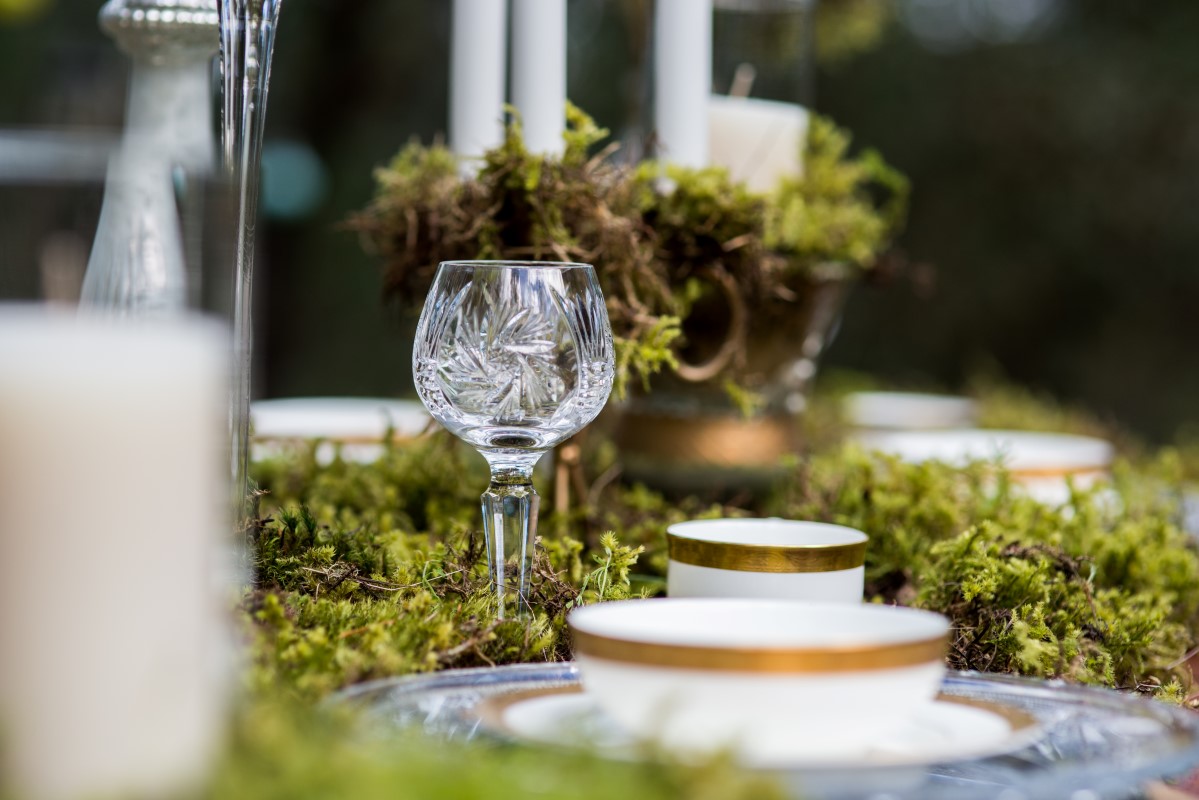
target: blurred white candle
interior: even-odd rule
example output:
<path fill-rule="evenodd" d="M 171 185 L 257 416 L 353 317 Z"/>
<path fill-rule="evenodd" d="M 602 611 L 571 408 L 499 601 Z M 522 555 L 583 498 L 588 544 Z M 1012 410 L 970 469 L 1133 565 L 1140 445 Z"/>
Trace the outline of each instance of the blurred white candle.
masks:
<path fill-rule="evenodd" d="M 657 0 L 655 16 L 655 121 L 659 157 L 665 161 L 691 167 L 702 167 L 708 164 L 708 108 L 711 89 L 713 0 Z"/>
<path fill-rule="evenodd" d="M 512 29 L 512 101 L 521 117 L 526 145 L 532 153 L 557 154 L 562 151 L 567 93 L 566 20 L 566 0 L 513 0 Z"/>
<path fill-rule="evenodd" d="M 503 112 L 506 71 L 507 0 L 454 0 L 452 12 L 452 31 L 450 81 L 449 143 L 455 153 L 466 156 L 477 156 L 501 143 L 503 138 Z"/>
<path fill-rule="evenodd" d="M 229 342 L 216 329 L 188 317 L 171 322 L 135 323 L 50 315 L 0 304 L 0 549 L 0 750 L 0 777 L 18 797 L 42 800 L 90 797 L 163 797 L 187 789 L 205 774 L 222 728 L 224 688 L 217 665 L 225 644 L 212 574 L 215 547 L 228 532 L 225 457 Z"/>
<path fill-rule="evenodd" d="M 782 178 L 800 176 L 803 168 L 802 156 L 808 130 L 809 114 L 802 106 L 782 102 L 716 95 L 710 98 L 709 112 L 710 148 L 710 164 L 727 168 L 732 178 L 746 183 L 751 190 L 764 193 L 774 191 Z"/>

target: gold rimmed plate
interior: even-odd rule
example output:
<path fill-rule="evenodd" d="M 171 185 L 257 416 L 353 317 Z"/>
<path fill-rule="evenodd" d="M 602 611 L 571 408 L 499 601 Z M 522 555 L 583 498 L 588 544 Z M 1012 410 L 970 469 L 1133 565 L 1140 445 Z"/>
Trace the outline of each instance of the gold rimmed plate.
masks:
<path fill-rule="evenodd" d="M 734 751 L 744 765 L 763 768 L 810 769 L 855 767 L 915 767 L 950 763 L 1014 753 L 1039 740 L 1043 732 L 1033 716 L 1010 705 L 942 694 L 899 727 L 883 731 L 842 753 L 813 756 L 798 744 L 794 753 L 785 759 L 757 757 L 754 752 Z M 535 744 L 593 749 L 611 758 L 634 759 L 646 752 L 644 745 L 608 717 L 578 685 L 529 690 L 487 698 L 474 709 L 484 729 L 502 737 Z M 673 753 L 684 760 L 689 753 Z"/>

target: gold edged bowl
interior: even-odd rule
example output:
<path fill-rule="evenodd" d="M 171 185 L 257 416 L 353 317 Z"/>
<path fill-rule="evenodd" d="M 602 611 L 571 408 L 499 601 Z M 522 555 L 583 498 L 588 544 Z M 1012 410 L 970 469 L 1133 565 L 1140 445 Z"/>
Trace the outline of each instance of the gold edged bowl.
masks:
<path fill-rule="evenodd" d="M 794 754 L 797 744 L 816 754 L 843 752 L 902 724 L 936 696 L 944 675 L 949 621 L 930 612 L 888 606 L 783 600 L 698 598 L 621 601 L 575 609 L 567 619 L 584 688 L 607 714 L 635 736 L 658 741 L 670 749 L 700 752 L 743 747 L 769 759 L 771 752 Z"/>

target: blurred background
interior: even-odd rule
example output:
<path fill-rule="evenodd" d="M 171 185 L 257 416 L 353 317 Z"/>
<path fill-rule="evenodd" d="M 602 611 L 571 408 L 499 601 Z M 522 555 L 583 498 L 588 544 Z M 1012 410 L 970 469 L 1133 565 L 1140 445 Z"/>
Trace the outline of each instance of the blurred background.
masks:
<path fill-rule="evenodd" d="M 955 390 L 978 373 L 1001 377 L 1091 408 L 1153 439 L 1167 439 L 1199 418 L 1199 3 L 1190 0 L 825 0 L 801 36 L 779 25 L 753 24 L 729 0 L 717 17 L 715 86 L 723 92 L 732 78 L 722 50 L 786 62 L 793 85 L 778 87 L 764 74 L 760 90 L 797 96 L 853 131 L 856 145 L 876 148 L 913 180 L 910 226 L 900 242 L 907 267 L 856 288 L 824 366 L 866 371 L 903 387 Z M 307 0 L 290 4 L 283 19 L 270 100 L 258 298 L 258 396 L 404 394 L 410 389 L 409 349 L 414 320 L 382 302 L 378 267 L 341 223 L 372 196 L 372 171 L 413 137 L 429 143 L 445 130 L 450 4 L 440 0 Z M 0 0 L 0 132 L 11 140 L 34 130 L 66 130 L 100 141 L 120 131 L 129 62 L 95 24 L 99 0 Z M 14 164 L 0 163 L 0 285 L 0 297 L 70 296 L 84 267 L 98 212 L 103 176 L 81 174 L 72 204 L 57 202 L 54 187 L 12 179 Z M 648 3 L 644 0 L 570 0 L 569 95 L 637 155 L 646 139 Z"/>

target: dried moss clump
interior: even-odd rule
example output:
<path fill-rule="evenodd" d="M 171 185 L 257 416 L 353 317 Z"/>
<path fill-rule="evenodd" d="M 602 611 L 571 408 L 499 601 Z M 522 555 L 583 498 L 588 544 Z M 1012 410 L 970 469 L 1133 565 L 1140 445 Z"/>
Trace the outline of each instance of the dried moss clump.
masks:
<path fill-rule="evenodd" d="M 366 248 L 384 258 L 386 295 L 419 308 L 441 261 L 483 259 L 576 261 L 596 264 L 616 339 L 618 395 L 631 375 L 643 379 L 672 364 L 671 344 L 679 334 L 679 304 L 660 263 L 655 261 L 638 208 L 637 188 L 625 169 L 607 160 L 611 150 L 591 151 L 609 135 L 582 112 L 570 108 L 563 156 L 554 159 L 528 152 L 518 122 L 510 126 L 503 144 L 485 155 L 475 176 L 460 178 L 463 165 L 446 148 L 409 144 L 388 167 L 376 172 L 377 194 L 370 206 L 352 219 L 351 225 L 362 233 Z"/>
<path fill-rule="evenodd" d="M 365 247 L 384 261 L 384 293 L 415 309 L 422 304 L 440 261 L 477 259 L 582 261 L 596 265 L 616 339 L 618 397 L 632 379 L 648 387 L 649 378 L 662 370 L 677 370 L 676 350 L 689 317 L 709 313 L 702 302 L 715 287 L 733 295 L 745 308 L 768 302 L 763 314 L 745 315 L 751 339 L 756 332 L 774 332 L 777 320 L 794 315 L 815 281 L 842 280 L 871 267 L 899 227 L 907 185 L 874 154 L 850 157 L 848 136 L 824 120 L 813 123 L 806 176 L 783 183 L 776 195 L 756 196 L 719 169 L 692 170 L 648 164 L 632 170 L 610 160 L 614 147 L 596 150 L 609 134 L 579 110 L 570 108 L 563 155 L 554 158 L 528 152 L 518 122 L 509 127 L 504 143 L 484 155 L 479 165 L 461 163 L 443 147 L 410 144 L 376 176 L 376 197 L 349 225 L 361 233 Z M 730 362 L 716 378 L 738 381 L 743 363 Z M 876 209 L 872 196 L 881 185 L 892 199 Z M 689 329 L 721 329 L 705 316 Z"/>

